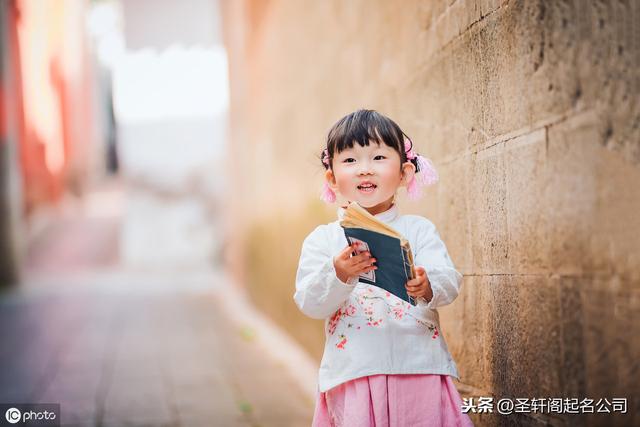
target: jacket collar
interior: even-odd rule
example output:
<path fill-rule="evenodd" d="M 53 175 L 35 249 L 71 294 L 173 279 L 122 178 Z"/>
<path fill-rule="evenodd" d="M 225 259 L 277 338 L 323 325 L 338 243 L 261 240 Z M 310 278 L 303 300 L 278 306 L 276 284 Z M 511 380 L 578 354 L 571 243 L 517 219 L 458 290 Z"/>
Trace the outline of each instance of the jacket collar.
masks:
<path fill-rule="evenodd" d="M 373 216 L 379 220 L 385 223 L 389 223 L 396 219 L 398 215 L 398 209 L 396 204 L 394 203 L 388 210 L 375 215 Z M 345 207 L 340 207 L 337 212 L 338 214 L 338 220 L 342 220 L 344 216 Z"/>

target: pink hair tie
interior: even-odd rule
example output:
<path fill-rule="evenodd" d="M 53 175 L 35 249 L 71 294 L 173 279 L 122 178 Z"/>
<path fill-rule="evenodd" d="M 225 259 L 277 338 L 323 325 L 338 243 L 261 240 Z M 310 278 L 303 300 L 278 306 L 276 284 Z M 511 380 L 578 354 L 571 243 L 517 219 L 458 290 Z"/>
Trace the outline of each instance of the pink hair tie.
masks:
<path fill-rule="evenodd" d="M 320 197 L 325 203 L 334 203 L 336 200 L 336 194 L 331 188 L 325 179 Z M 322 162 L 328 169 L 330 165 L 329 161 L 328 150 L 325 148 L 322 155 Z"/>
<path fill-rule="evenodd" d="M 323 151 L 322 159 L 322 163 L 326 166 L 329 167 L 329 161 L 328 150 L 325 148 Z"/>
<path fill-rule="evenodd" d="M 327 181 L 325 181 L 323 185 L 322 191 L 320 197 L 325 203 L 334 203 L 336 200 L 336 195 L 334 191 L 332 190 Z"/>
<path fill-rule="evenodd" d="M 407 194 L 410 200 L 418 200 L 422 195 L 422 187 L 434 184 L 439 178 L 436 170 L 430 160 L 418 154 L 414 151 L 412 142 L 407 138 L 404 143 L 405 152 L 408 160 L 416 160 L 418 170 L 412 179 L 407 184 Z"/>

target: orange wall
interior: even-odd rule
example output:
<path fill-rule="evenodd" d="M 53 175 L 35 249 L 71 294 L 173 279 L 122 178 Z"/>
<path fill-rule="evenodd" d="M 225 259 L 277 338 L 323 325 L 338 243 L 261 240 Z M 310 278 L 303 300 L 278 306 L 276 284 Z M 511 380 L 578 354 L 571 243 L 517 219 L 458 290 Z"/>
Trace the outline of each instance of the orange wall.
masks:
<path fill-rule="evenodd" d="M 20 157 L 26 207 L 27 213 L 40 204 L 57 201 L 66 189 L 81 192 L 88 162 L 87 156 L 93 123 L 90 80 L 92 71 L 85 29 L 84 15 L 86 5 L 84 0 L 53 0 L 44 2 L 37 0 L 15 0 L 18 17 L 16 25 L 19 54 L 19 72 L 22 83 L 22 99 L 24 118 L 23 137 L 20 141 Z"/>

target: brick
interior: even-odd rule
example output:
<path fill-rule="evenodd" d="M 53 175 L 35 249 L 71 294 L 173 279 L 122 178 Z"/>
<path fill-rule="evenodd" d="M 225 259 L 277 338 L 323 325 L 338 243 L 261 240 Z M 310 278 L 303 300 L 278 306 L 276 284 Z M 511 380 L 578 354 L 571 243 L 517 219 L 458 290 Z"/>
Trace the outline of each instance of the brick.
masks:
<path fill-rule="evenodd" d="M 596 225 L 592 231 L 590 244 L 597 256 L 593 267 L 599 271 L 610 271 L 620 277 L 623 282 L 621 286 L 627 289 L 631 288 L 640 289 L 640 245 L 637 238 L 637 233 L 630 230 L 640 230 L 640 186 L 636 185 L 640 180 L 640 167 L 629 160 L 625 153 L 597 144 L 596 136 L 592 134 L 591 143 L 596 145 L 595 154 L 597 161 L 593 173 L 596 177 L 597 193 L 597 201 L 594 207 L 593 221 Z"/>
<path fill-rule="evenodd" d="M 585 271 L 605 270 L 609 267 L 599 261 L 591 246 L 591 235 L 598 228 L 594 222 L 593 214 L 597 201 L 597 184 L 595 172 L 597 166 L 598 148 L 595 140 L 596 134 L 588 119 L 583 116 L 549 128 L 548 167 L 550 176 L 553 180 L 553 187 L 550 187 L 544 199 L 548 207 L 550 221 L 551 269 L 558 274 L 580 274 Z"/>
<path fill-rule="evenodd" d="M 562 386 L 561 380 L 563 373 L 561 353 L 560 293 L 557 285 L 543 276 L 532 275 L 522 276 L 489 275 L 465 278 L 464 305 L 462 316 L 463 329 L 461 335 L 451 340 L 461 375 L 461 381 L 482 390 L 497 393 L 501 396 L 541 396 L 560 395 Z M 536 374 L 520 376 L 512 373 L 525 371 Z M 455 321 L 460 322 L 460 317 Z"/>
<path fill-rule="evenodd" d="M 469 198 L 470 204 L 471 240 L 474 270 L 475 273 L 498 273 L 505 272 L 508 266 L 508 246 L 504 152 L 504 147 L 501 143 L 497 145 L 472 156 L 472 166 L 470 183 L 476 188 L 470 190 Z"/>
<path fill-rule="evenodd" d="M 627 184 L 640 180 L 640 171 L 620 153 L 606 149 L 600 143 L 596 113 L 591 112 L 576 116 L 549 128 L 549 142 L 548 159 L 549 175 L 553 180 L 553 186 L 549 185 L 545 199 L 547 204 L 551 225 L 551 246 L 552 268 L 556 271 L 567 274 L 593 273 L 604 274 L 618 274 L 631 284 L 637 283 L 640 276 L 640 248 L 636 240 L 629 231 L 640 227 L 640 218 L 634 213 L 640 211 L 640 188 Z"/>
<path fill-rule="evenodd" d="M 471 245 L 469 240 L 470 232 L 469 186 L 470 182 L 469 174 L 472 168 L 471 156 L 464 156 L 441 166 L 439 171 L 440 179 L 438 186 L 439 210 L 438 215 L 441 226 L 439 232 L 457 269 L 463 273 L 473 271 Z"/>
<path fill-rule="evenodd" d="M 559 289 L 560 297 L 560 308 L 563 315 L 560 321 L 562 348 L 562 368 L 564 373 L 562 383 L 562 390 L 563 396 L 586 396 L 585 373 L 584 332 L 584 312 L 579 279 L 574 277 L 556 277 L 552 279 L 553 285 Z"/>
<path fill-rule="evenodd" d="M 558 394 L 561 387 L 561 377 L 563 373 L 561 367 L 560 346 L 561 342 L 559 320 L 559 291 L 545 276 L 527 275 L 504 278 L 499 286 L 493 288 L 494 308 L 491 312 L 496 328 L 489 340 L 492 351 L 492 380 L 496 389 L 504 396 L 548 396 Z M 515 372 L 533 373 L 528 375 L 519 375 Z"/>
<path fill-rule="evenodd" d="M 544 128 L 529 134 L 507 141 L 505 145 L 505 162 L 508 226 L 508 237 L 509 271 L 520 274 L 545 273 L 549 271 L 549 246 L 550 236 L 548 215 L 549 207 L 544 204 L 544 196 L 552 187 L 547 171 L 546 158 L 546 131 Z"/>
<path fill-rule="evenodd" d="M 636 290 L 620 290 L 621 284 L 619 278 L 569 277 L 557 277 L 552 280 L 560 290 L 561 308 L 562 359 L 564 375 L 562 392 L 568 396 L 627 397 L 629 407 L 638 407 L 638 385 L 632 372 L 637 368 L 636 356 L 640 348 L 638 325 L 640 321 L 639 315 L 640 293 Z M 626 419 L 626 423 L 632 423 L 632 419 Z M 612 425 L 626 425 L 617 422 Z"/>
<path fill-rule="evenodd" d="M 462 316 L 451 322 L 443 320 L 442 326 L 445 330 L 447 342 L 451 342 L 452 355 L 456 361 L 462 382 L 490 392 L 494 390 L 491 380 L 492 372 L 492 347 L 491 340 L 496 326 L 494 318 L 491 314 L 494 306 L 491 289 L 500 283 L 497 278 L 474 276 L 464 278 L 462 297 L 461 302 L 463 303 Z M 461 323 L 463 330 L 461 335 L 454 334 L 458 328 L 449 330 L 450 323 Z"/>

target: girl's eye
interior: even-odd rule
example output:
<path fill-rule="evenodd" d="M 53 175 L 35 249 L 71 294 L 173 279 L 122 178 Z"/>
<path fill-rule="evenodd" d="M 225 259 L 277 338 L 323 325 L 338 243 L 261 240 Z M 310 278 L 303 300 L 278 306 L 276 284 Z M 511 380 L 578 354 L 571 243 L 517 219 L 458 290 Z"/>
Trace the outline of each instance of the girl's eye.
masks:
<path fill-rule="evenodd" d="M 345 158 L 347 159 L 343 160 L 343 163 L 351 163 L 355 162 L 355 159 L 353 158 Z"/>
<path fill-rule="evenodd" d="M 382 160 L 387 158 L 383 155 L 378 155 L 374 157 L 374 160 Z"/>

